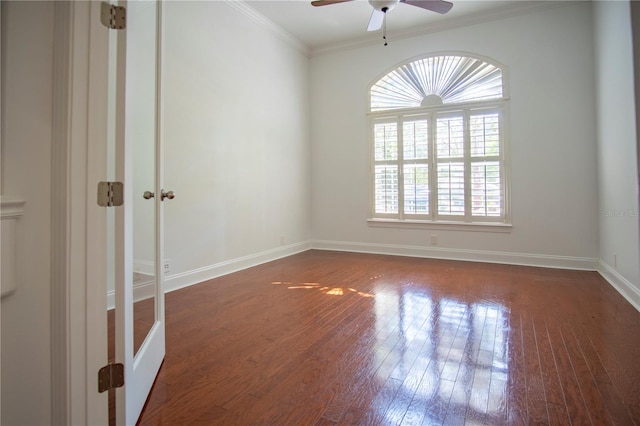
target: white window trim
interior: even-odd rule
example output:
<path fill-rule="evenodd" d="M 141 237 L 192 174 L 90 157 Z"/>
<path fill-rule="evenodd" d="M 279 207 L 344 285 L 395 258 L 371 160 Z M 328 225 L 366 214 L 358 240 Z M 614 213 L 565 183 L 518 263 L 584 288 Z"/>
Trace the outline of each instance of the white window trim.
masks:
<path fill-rule="evenodd" d="M 369 157 L 370 165 L 369 178 L 370 216 L 367 220 L 368 226 L 373 227 L 421 229 L 431 229 L 465 231 L 496 232 L 500 233 L 511 232 L 513 226 L 511 222 L 510 185 L 511 178 L 510 167 L 510 154 L 508 132 L 509 115 L 508 102 L 508 97 L 486 101 L 461 103 L 431 107 L 420 107 L 368 112 L 369 142 Z M 495 220 L 476 216 L 480 220 L 474 221 L 469 209 L 461 219 L 447 220 L 447 216 L 437 216 L 435 198 L 431 198 L 430 205 L 430 219 L 418 218 L 394 217 L 397 215 L 375 214 L 375 197 L 374 178 L 376 162 L 374 158 L 375 143 L 373 132 L 373 124 L 384 120 L 395 121 L 401 124 L 405 118 L 412 116 L 434 116 L 459 111 L 487 110 L 500 109 L 502 118 L 501 123 L 501 152 L 502 172 L 504 176 L 502 180 L 503 210 L 503 215 Z M 438 164 L 432 139 L 429 155 L 430 164 Z M 430 167 L 430 182 L 435 171 L 434 167 Z M 399 196 L 399 208 L 403 201 Z"/>
<path fill-rule="evenodd" d="M 370 203 L 368 225 L 374 227 L 391 227 L 425 229 L 442 229 L 466 231 L 497 232 L 510 232 L 512 228 L 511 205 L 511 175 L 509 134 L 510 118 L 509 107 L 510 91 L 508 67 L 490 58 L 464 51 L 442 51 L 410 58 L 387 70 L 376 78 L 371 84 L 367 93 L 367 112 L 370 133 L 369 138 L 370 143 L 369 158 L 370 163 L 369 188 Z M 503 207 L 502 216 L 496 221 L 486 221 L 487 217 L 475 216 L 478 220 L 471 222 L 466 214 L 463 221 L 458 215 L 453 221 L 441 216 L 437 218 L 436 211 L 437 198 L 430 198 L 430 213 L 427 218 L 418 216 L 399 218 L 395 215 L 375 214 L 375 168 L 373 122 L 385 117 L 393 119 L 402 116 L 431 114 L 436 112 L 440 114 L 450 111 L 469 109 L 488 109 L 492 107 L 500 108 L 502 114 L 501 127 L 501 139 L 502 185 Z M 392 108 L 384 110 L 371 110 L 371 89 L 383 78 L 395 70 L 407 64 L 427 58 L 437 56 L 458 56 L 474 58 L 493 65 L 501 69 L 502 87 L 502 97 L 484 100 L 444 104 L 435 107 L 431 106 L 404 108 Z M 435 151 L 430 145 L 430 165 L 437 164 L 437 159 Z M 430 166 L 430 181 L 436 171 Z M 399 198 L 399 213 L 402 211 L 400 204 L 405 201 Z"/>
<path fill-rule="evenodd" d="M 425 229 L 449 230 L 454 231 L 469 231 L 499 233 L 510 233 L 513 227 L 512 223 L 496 222 L 471 222 L 432 220 L 418 220 L 379 218 L 367 218 L 367 223 L 369 227 L 388 228 Z"/>

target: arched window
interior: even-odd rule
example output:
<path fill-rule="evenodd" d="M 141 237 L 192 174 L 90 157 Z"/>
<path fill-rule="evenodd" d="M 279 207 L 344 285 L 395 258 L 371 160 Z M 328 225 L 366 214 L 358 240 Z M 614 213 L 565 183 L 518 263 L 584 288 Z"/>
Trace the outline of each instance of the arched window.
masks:
<path fill-rule="evenodd" d="M 504 122 L 506 103 L 504 69 L 490 61 L 463 55 L 438 55 L 420 58 L 401 65 L 377 80 L 370 88 L 370 110 L 373 165 L 372 170 L 372 221 L 401 222 L 508 223 Z"/>

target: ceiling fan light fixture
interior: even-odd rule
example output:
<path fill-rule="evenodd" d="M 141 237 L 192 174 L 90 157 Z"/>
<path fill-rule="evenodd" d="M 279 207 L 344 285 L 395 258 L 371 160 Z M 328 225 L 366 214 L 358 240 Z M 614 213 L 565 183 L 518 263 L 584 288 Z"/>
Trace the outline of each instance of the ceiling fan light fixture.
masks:
<path fill-rule="evenodd" d="M 442 14 L 447 13 L 454 6 L 451 2 L 444 0 L 367 0 L 372 7 L 373 11 L 368 26 L 367 31 L 376 31 L 383 27 L 383 39 L 385 39 L 385 45 L 387 45 L 386 40 L 386 13 L 394 8 L 399 3 L 403 3 Z M 312 6 L 323 6 L 353 1 L 356 0 L 313 0 L 311 3 Z"/>
<path fill-rule="evenodd" d="M 369 0 L 369 4 L 376 10 L 381 11 L 386 13 L 387 12 L 391 10 L 398 4 L 399 0 Z"/>

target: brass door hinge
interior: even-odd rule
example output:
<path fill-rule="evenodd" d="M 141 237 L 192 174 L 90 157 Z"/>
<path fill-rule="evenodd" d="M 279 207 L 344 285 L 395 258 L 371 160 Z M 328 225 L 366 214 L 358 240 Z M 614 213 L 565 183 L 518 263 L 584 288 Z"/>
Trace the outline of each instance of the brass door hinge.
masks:
<path fill-rule="evenodd" d="M 126 7 L 112 5 L 106 2 L 101 2 L 101 23 L 108 28 L 118 30 L 126 28 Z"/>
<path fill-rule="evenodd" d="M 122 182 L 99 182 L 97 190 L 97 201 L 98 205 L 104 207 L 121 206 L 124 201 L 124 191 Z"/>
<path fill-rule="evenodd" d="M 101 393 L 113 388 L 122 387 L 124 384 L 124 365 L 120 363 L 114 363 L 112 364 L 108 364 L 100 369 L 98 373 L 98 391 Z"/>

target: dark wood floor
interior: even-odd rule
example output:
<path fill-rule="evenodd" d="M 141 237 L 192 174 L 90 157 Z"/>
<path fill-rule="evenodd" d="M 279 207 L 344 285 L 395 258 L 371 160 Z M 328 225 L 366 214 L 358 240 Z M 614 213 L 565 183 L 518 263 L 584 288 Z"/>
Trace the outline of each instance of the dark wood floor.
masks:
<path fill-rule="evenodd" d="M 170 293 L 166 297 L 167 355 L 139 422 L 143 425 L 256 424 L 283 425 L 376 424 L 464 424 L 475 425 L 526 424 L 625 425 L 640 424 L 640 314 L 594 272 L 562 270 L 321 251 L 310 251 Z"/>

